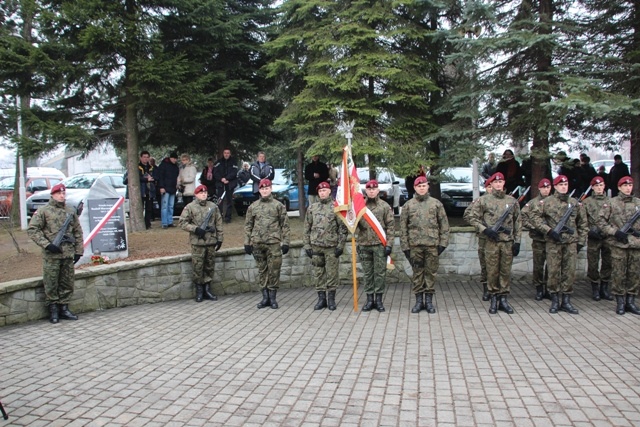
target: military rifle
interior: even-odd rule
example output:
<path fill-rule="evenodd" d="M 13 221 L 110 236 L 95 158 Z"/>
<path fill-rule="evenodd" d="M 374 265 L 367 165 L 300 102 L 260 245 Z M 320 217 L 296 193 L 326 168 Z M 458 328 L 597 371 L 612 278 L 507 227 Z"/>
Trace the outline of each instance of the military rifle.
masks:
<path fill-rule="evenodd" d="M 69 212 L 66 217 L 65 221 L 60 229 L 57 234 L 52 243 L 55 247 L 61 248 L 61 243 L 75 243 L 75 239 L 73 237 L 66 235 L 67 230 L 72 220 L 74 215 Z"/>
<path fill-rule="evenodd" d="M 210 232 L 212 233 L 216 231 L 215 226 L 210 226 L 209 223 L 213 214 L 215 210 L 216 209 L 210 209 L 207 215 L 203 220 L 199 228 L 203 229 L 206 232 Z M 224 198 L 226 194 L 226 190 L 225 190 L 220 198 L 215 202 L 214 202 L 218 207 L 220 203 Z"/>
<path fill-rule="evenodd" d="M 620 230 L 621 231 L 626 234 L 629 234 L 634 236 L 635 237 L 640 237 L 640 233 L 636 231 L 632 228 L 635 222 L 639 217 L 640 219 L 640 208 L 639 210 L 637 206 L 634 215 L 624 224 Z"/>
<path fill-rule="evenodd" d="M 489 227 L 492 230 L 497 233 L 502 232 L 506 234 L 511 234 L 511 229 L 503 227 L 503 225 L 506 220 L 513 209 L 515 204 L 510 204 L 512 205 L 508 205 L 506 209 L 493 226 Z M 530 185 L 524 192 L 522 192 L 520 196 L 517 200 L 518 205 L 525 198 L 530 189 Z"/>
<path fill-rule="evenodd" d="M 566 222 L 567 223 L 576 205 L 569 203 L 567 209 L 557 224 L 554 228 L 553 231 L 559 235 L 564 232 L 573 235 L 576 231 L 572 228 L 566 226 Z"/>
<path fill-rule="evenodd" d="M 590 192 L 592 188 L 591 184 L 583 193 L 579 199 L 579 202 L 581 202 L 585 200 L 589 192 Z"/>

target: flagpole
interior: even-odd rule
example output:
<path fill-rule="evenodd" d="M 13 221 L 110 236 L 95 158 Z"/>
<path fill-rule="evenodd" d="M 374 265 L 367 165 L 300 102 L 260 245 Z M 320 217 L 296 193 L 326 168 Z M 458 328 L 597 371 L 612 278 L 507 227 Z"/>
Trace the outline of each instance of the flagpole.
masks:
<path fill-rule="evenodd" d="M 357 312 L 358 310 L 358 294 L 357 271 L 356 249 L 355 234 L 356 233 L 352 233 L 352 240 L 351 244 L 352 250 L 352 273 L 353 291 L 354 311 Z M 347 140 L 348 150 L 351 156 L 352 142 L 352 136 L 353 138 L 352 129 L 355 123 L 353 122 L 347 124 L 343 124 L 343 128 L 345 131 L 344 135 Z M 350 209 L 352 208 L 353 200 L 354 199 L 350 198 Z"/>

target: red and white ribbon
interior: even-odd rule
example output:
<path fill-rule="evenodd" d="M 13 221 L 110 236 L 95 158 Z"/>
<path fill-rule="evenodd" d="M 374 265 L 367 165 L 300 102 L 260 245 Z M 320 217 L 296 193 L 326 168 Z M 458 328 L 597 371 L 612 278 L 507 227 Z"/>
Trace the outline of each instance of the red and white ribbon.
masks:
<path fill-rule="evenodd" d="M 119 207 L 123 205 L 125 199 L 121 196 L 102 219 L 99 222 L 96 226 L 86 238 L 83 243 L 83 247 L 86 247 L 100 231 L 113 215 Z"/>

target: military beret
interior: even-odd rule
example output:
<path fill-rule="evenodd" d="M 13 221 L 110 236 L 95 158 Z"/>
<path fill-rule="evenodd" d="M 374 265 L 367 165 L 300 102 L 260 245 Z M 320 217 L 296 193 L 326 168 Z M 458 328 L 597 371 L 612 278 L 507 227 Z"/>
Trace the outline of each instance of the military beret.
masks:
<path fill-rule="evenodd" d="M 206 186 L 204 185 L 200 185 L 196 187 L 194 191 L 194 194 L 198 194 L 202 192 L 208 192 L 208 190 Z"/>
<path fill-rule="evenodd" d="M 560 183 L 568 182 L 568 178 L 564 175 L 559 175 L 554 179 L 553 184 L 554 186 L 559 184 Z"/>
<path fill-rule="evenodd" d="M 316 189 L 318 190 L 323 189 L 330 189 L 330 184 L 328 182 L 324 181 L 318 184 Z"/>
<path fill-rule="evenodd" d="M 551 185 L 551 183 L 549 179 L 545 178 L 541 180 L 540 180 L 538 184 L 538 188 L 550 187 Z"/>
<path fill-rule="evenodd" d="M 60 183 L 58 183 L 51 188 L 50 194 L 54 194 L 58 192 L 66 192 L 66 188 L 64 184 Z"/>
<path fill-rule="evenodd" d="M 502 173 L 498 172 L 495 172 L 491 177 L 487 179 L 489 185 L 490 184 L 494 181 L 499 180 L 505 181 L 504 180 L 504 176 Z"/>
<path fill-rule="evenodd" d="M 617 184 L 618 186 L 619 187 L 624 184 L 633 184 L 633 179 L 629 176 L 625 176 L 620 179 Z"/>
<path fill-rule="evenodd" d="M 365 187 L 368 188 L 378 188 L 378 184 L 377 180 L 371 180 L 367 182 Z"/>
<path fill-rule="evenodd" d="M 414 186 L 416 186 L 420 184 L 423 184 L 428 182 L 426 177 L 424 176 L 420 176 L 416 178 L 414 182 Z"/>
<path fill-rule="evenodd" d="M 596 176 L 591 180 L 590 185 L 593 186 L 599 184 L 604 183 L 604 179 L 603 178 L 599 176 Z"/>
<path fill-rule="evenodd" d="M 272 184 L 271 180 L 265 178 L 261 180 L 260 180 L 259 184 L 259 188 L 269 187 L 273 185 Z"/>

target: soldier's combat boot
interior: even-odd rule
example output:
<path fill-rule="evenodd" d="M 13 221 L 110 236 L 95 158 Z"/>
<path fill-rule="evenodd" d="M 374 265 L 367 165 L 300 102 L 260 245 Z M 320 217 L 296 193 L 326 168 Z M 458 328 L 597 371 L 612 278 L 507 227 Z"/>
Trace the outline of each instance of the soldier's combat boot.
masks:
<path fill-rule="evenodd" d="M 560 306 L 560 310 L 564 311 L 570 314 L 577 314 L 580 312 L 576 308 L 572 306 L 570 299 L 570 295 L 568 294 L 563 294 L 562 298 L 562 302 Z"/>
<path fill-rule="evenodd" d="M 507 296 L 505 295 L 501 295 L 499 299 L 499 309 L 504 312 L 508 314 L 512 314 L 515 312 L 514 311 L 510 305 L 509 305 Z"/>
<path fill-rule="evenodd" d="M 328 298 L 327 305 L 329 310 L 332 311 L 336 310 L 337 306 L 335 301 L 336 291 L 334 290 L 330 291 L 328 291 Z"/>
<path fill-rule="evenodd" d="M 196 293 L 196 297 L 195 298 L 196 302 L 202 302 L 203 300 L 203 286 L 205 285 L 199 284 L 195 284 Z"/>
<path fill-rule="evenodd" d="M 555 314 L 558 312 L 559 306 L 558 294 L 556 293 L 552 293 L 551 296 L 551 305 L 548 313 Z"/>
<path fill-rule="evenodd" d="M 495 314 L 497 313 L 498 299 L 496 295 L 491 295 L 490 302 L 489 314 Z"/>
<path fill-rule="evenodd" d="M 50 317 L 50 322 L 56 324 L 59 322 L 59 318 L 58 305 L 54 303 L 49 305 Z"/>
<path fill-rule="evenodd" d="M 205 283 L 203 292 L 204 294 L 204 298 L 209 300 L 216 301 L 218 300 L 218 297 L 212 293 L 210 287 L 210 283 Z"/>
<path fill-rule="evenodd" d="M 263 299 L 257 304 L 257 308 L 259 309 L 264 308 L 271 305 L 270 303 L 269 292 L 267 288 L 263 288 L 262 291 L 262 297 Z"/>
<path fill-rule="evenodd" d="M 490 295 L 488 291 L 488 287 L 487 283 L 482 283 L 483 287 L 483 293 L 482 300 L 485 301 L 489 301 L 490 299 Z"/>
<path fill-rule="evenodd" d="M 592 299 L 596 301 L 600 301 L 601 300 L 600 289 L 600 284 L 596 282 L 591 282 L 592 290 Z"/>
<path fill-rule="evenodd" d="M 383 294 L 381 293 L 377 293 L 379 294 L 375 294 L 375 305 L 378 312 L 384 312 L 385 310 L 385 308 L 382 301 Z"/>
<path fill-rule="evenodd" d="M 624 315 L 625 313 L 625 304 L 626 306 L 625 300 L 625 296 L 623 295 L 617 295 L 615 296 L 616 300 L 616 314 L 620 315 Z"/>
<path fill-rule="evenodd" d="M 536 291 L 535 300 L 537 301 L 541 301 L 544 297 L 544 286 L 540 285 L 539 285 L 537 286 L 536 287 Z"/>
<path fill-rule="evenodd" d="M 367 301 L 363 307 L 362 310 L 367 312 L 372 310 L 375 304 L 374 303 L 374 295 L 372 294 L 367 294 Z"/>
<path fill-rule="evenodd" d="M 327 302 L 326 295 L 325 291 L 318 291 L 318 301 L 316 305 L 314 306 L 314 310 L 320 310 L 327 307 Z"/>
<path fill-rule="evenodd" d="M 423 294 L 421 292 L 415 295 L 416 299 L 416 302 L 414 306 L 411 310 L 412 313 L 418 313 L 424 309 Z"/>
<path fill-rule="evenodd" d="M 636 315 L 640 315 L 640 310 L 635 304 L 635 295 L 626 294 L 626 300 L 625 311 Z"/>
<path fill-rule="evenodd" d="M 544 291 L 544 299 L 552 300 L 553 299 L 552 294 L 551 294 L 546 286 L 544 286 L 545 290 Z"/>
<path fill-rule="evenodd" d="M 275 290 L 269 290 L 269 296 L 272 310 L 273 309 L 277 309 L 280 307 L 279 306 L 276 300 L 277 292 L 277 290 L 273 289 Z"/>
<path fill-rule="evenodd" d="M 63 304 L 60 306 L 59 317 L 60 319 L 73 320 L 78 320 L 78 316 L 71 312 L 68 307 L 68 304 Z"/>
<path fill-rule="evenodd" d="M 600 294 L 601 298 L 605 300 L 611 301 L 614 299 L 613 298 L 610 293 L 609 286 L 609 282 L 603 281 L 602 281 L 600 285 Z"/>
<path fill-rule="evenodd" d="M 433 305 L 433 294 L 429 293 L 425 294 L 425 309 L 428 313 L 432 314 L 436 312 L 436 310 Z"/>

